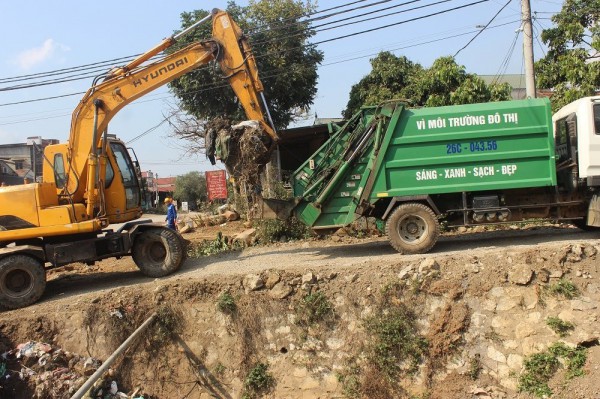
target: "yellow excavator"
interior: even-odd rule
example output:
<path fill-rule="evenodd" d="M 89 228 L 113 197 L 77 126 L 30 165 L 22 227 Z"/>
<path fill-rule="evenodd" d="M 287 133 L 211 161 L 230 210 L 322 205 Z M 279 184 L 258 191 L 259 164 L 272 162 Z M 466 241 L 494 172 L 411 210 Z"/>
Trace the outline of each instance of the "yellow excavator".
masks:
<path fill-rule="evenodd" d="M 46 269 L 76 262 L 91 264 L 105 258 L 131 256 L 143 274 L 153 277 L 165 276 L 177 270 L 186 256 L 184 241 L 177 232 L 146 220 L 141 220 L 141 185 L 139 167 L 132 159 L 124 143 L 108 133 L 108 123 L 120 109 L 140 97 L 188 72 L 213 60 L 218 63 L 244 109 L 248 119 L 258 121 L 267 139 L 276 142 L 277 138 L 266 104 L 254 57 L 241 29 L 226 12 L 216 9 L 205 18 L 177 34 L 166 39 L 128 64 L 114 69 L 94 82 L 73 112 L 69 140 L 65 143 L 47 146 L 45 151 L 42 182 L 0 188 L 0 304 L 11 309 L 27 306 L 37 301 L 46 289 Z M 154 61 L 155 56 L 174 45 L 178 39 L 209 19 L 213 21 L 212 38 L 192 44 Z M 118 230 L 108 229 L 109 224 L 122 223 Z"/>

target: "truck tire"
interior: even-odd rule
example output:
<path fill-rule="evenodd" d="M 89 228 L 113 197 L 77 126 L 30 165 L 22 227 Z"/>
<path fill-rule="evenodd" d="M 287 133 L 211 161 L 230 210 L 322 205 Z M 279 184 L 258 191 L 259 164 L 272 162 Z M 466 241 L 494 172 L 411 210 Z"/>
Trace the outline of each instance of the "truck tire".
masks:
<path fill-rule="evenodd" d="M 26 255 L 10 255 L 0 260 L 0 304 L 9 309 L 15 309 L 24 307 L 33 304 L 41 297 L 44 292 L 46 284 L 46 276 L 43 263 L 37 259 Z"/>
<path fill-rule="evenodd" d="M 149 277 L 162 277 L 172 273 L 179 269 L 184 259 L 184 247 L 183 242 L 178 233 L 172 229 L 164 228 L 154 228 L 143 231 L 135 237 L 132 250 L 132 256 L 134 261 L 142 273 Z"/>
<path fill-rule="evenodd" d="M 438 221 L 433 211 L 428 207 L 419 203 L 406 203 L 397 207 L 392 213 L 388 219 L 386 225 L 386 230 L 391 246 L 399 252 L 403 254 L 419 254 L 428 252 L 435 244 L 438 238 L 440 230 Z"/>

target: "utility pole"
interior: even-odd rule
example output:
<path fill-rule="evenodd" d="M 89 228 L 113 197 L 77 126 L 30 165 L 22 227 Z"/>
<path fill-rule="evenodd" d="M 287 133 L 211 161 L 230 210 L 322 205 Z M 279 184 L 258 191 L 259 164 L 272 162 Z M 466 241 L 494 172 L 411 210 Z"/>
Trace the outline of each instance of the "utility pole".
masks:
<path fill-rule="evenodd" d="M 530 0 L 521 0 L 523 37 L 523 42 L 526 86 L 526 96 L 529 98 L 536 98 L 536 90 L 534 70 L 533 39 L 531 15 Z"/>

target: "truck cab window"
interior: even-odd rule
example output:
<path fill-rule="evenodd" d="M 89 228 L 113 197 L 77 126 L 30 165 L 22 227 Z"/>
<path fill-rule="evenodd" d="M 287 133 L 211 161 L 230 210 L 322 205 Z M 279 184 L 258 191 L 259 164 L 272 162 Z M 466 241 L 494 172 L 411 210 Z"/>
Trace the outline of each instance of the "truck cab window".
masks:
<path fill-rule="evenodd" d="M 595 104 L 593 107 L 594 121 L 595 133 L 596 135 L 600 135 L 600 104 Z"/>
<path fill-rule="evenodd" d="M 559 162 L 563 161 L 568 158 L 569 154 L 568 149 L 568 128 L 567 119 L 563 118 L 555 122 L 555 142 L 557 157 L 557 161 Z"/>

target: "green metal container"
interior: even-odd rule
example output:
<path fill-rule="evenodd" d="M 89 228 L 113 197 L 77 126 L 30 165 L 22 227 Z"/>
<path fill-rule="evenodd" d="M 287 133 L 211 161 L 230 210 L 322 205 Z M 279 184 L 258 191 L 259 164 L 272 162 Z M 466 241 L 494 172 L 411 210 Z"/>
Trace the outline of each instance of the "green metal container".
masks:
<path fill-rule="evenodd" d="M 339 130 L 300 168 L 295 172 L 292 179 L 294 195 L 300 200 L 294 214 L 307 224 L 315 228 L 331 228 L 349 224 L 362 214 L 362 210 L 382 199 L 389 197 L 484 191 L 556 185 L 555 154 L 549 99 L 530 99 L 525 100 L 430 108 L 406 109 L 402 103 L 391 103 L 378 107 L 364 108 Z"/>

